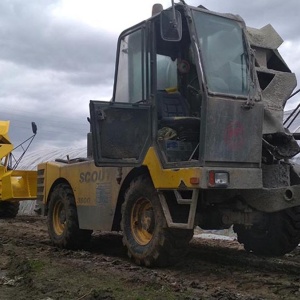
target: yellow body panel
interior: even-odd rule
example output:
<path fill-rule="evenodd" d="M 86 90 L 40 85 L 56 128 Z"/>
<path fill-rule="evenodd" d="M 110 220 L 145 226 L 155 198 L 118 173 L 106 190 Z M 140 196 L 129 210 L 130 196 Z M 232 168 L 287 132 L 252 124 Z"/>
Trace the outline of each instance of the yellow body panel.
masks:
<path fill-rule="evenodd" d="M 35 200 L 36 198 L 37 175 L 36 171 L 28 171 L 15 170 L 11 171 L 7 171 L 0 179 L 1 185 L 0 187 L 2 192 L 0 198 L 1 201 L 6 201 Z"/>
<path fill-rule="evenodd" d="M 200 186 L 201 169 L 196 167 L 185 168 L 167 169 L 163 169 L 162 165 L 154 148 L 150 147 L 148 151 L 144 160 L 143 165 L 147 166 L 149 170 L 152 180 L 156 189 L 178 189 L 179 186 L 183 184 L 188 188 L 196 188 Z M 199 183 L 195 185 L 190 183 L 191 178 L 199 178 Z"/>
<path fill-rule="evenodd" d="M 14 148 L 10 141 L 8 134 L 10 122 L 8 121 L 0 121 L 0 183 L 0 201 L 9 201 L 32 200 L 36 200 L 37 180 L 37 175 L 36 171 L 14 170 L 9 170 L 8 165 L 10 154 Z"/>
<path fill-rule="evenodd" d="M 10 143 L 10 140 L 8 134 L 10 122 L 8 121 L 0 121 L 0 137 L 1 143 Z"/>
<path fill-rule="evenodd" d="M 8 154 L 12 152 L 13 148 L 13 145 L 11 144 L 1 144 L 0 142 L 1 147 L 0 145 L 0 162 L 1 160 L 1 159 L 8 155 Z"/>
<path fill-rule="evenodd" d="M 78 217 L 80 228 L 87 229 L 111 230 L 115 210 L 119 193 L 122 183 L 118 183 L 118 172 L 119 168 L 115 167 L 96 167 L 93 160 L 71 164 L 56 162 L 50 162 L 38 165 L 38 200 L 43 202 L 46 206 L 51 199 L 51 189 L 61 182 L 67 182 L 72 188 L 77 208 Z M 122 171 L 124 179 L 131 168 L 123 168 Z"/>
<path fill-rule="evenodd" d="M 0 161 L 4 158 L 13 150 L 13 146 L 10 141 L 8 134 L 10 122 L 8 121 L 0 121 Z M 0 179 L 1 177 L 1 172 L 0 174 Z"/>
<path fill-rule="evenodd" d="M 65 179 L 71 186 L 75 197 L 76 205 L 81 206 L 97 206 L 97 190 L 100 185 L 105 188 L 106 192 L 110 195 L 112 208 L 116 205 L 117 198 L 123 181 L 132 169 L 131 167 L 122 167 L 122 179 L 119 185 L 117 181 L 119 167 L 96 167 L 93 160 L 84 162 L 69 164 L 57 162 L 49 162 L 38 165 L 39 173 L 44 170 L 45 174 L 41 175 L 43 183 L 43 192 L 42 190 L 44 204 L 47 204 L 49 193 L 54 183 L 59 179 Z M 190 178 L 200 178 L 201 174 L 201 168 L 163 169 L 155 150 L 151 146 L 144 160 L 143 165 L 147 167 L 149 171 L 154 184 L 155 188 L 160 189 L 178 189 L 178 187 L 183 185 L 187 188 L 199 188 L 200 184 L 190 184 Z"/>
<path fill-rule="evenodd" d="M 133 169 L 132 167 L 96 167 L 93 160 L 73 163 L 55 162 L 49 162 L 38 165 L 38 200 L 47 206 L 51 198 L 51 191 L 59 184 L 64 182 L 71 186 L 73 192 L 77 209 L 79 225 L 81 229 L 106 230 L 111 230 L 114 218 L 121 187 L 128 175 Z M 176 189 L 184 187 L 187 188 L 199 188 L 199 185 L 193 185 L 189 182 L 191 177 L 199 177 L 200 173 L 200 168 L 168 169 L 163 169 L 154 148 L 150 148 L 143 163 L 148 169 L 156 189 Z"/>
<path fill-rule="evenodd" d="M 47 196 L 51 188 L 57 179 L 65 179 L 72 187 L 77 205 L 82 206 L 96 206 L 96 190 L 99 184 L 105 184 L 110 187 L 113 194 L 115 190 L 118 191 L 118 185 L 116 181 L 116 168 L 109 167 L 103 168 L 96 167 L 93 160 L 85 162 L 70 164 L 55 162 L 50 162 L 38 165 L 39 170 L 46 169 L 46 174 L 44 180 L 44 191 L 46 196 Z M 47 202 L 47 197 L 45 197 L 43 202 Z"/>

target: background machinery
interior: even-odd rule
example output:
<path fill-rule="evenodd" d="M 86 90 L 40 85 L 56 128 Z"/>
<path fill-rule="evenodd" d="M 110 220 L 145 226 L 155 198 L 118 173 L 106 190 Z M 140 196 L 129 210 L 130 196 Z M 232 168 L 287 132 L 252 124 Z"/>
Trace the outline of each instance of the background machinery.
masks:
<path fill-rule="evenodd" d="M 19 201 L 26 200 L 36 200 L 36 188 L 37 184 L 36 182 L 37 178 L 36 171 L 22 170 L 17 170 L 16 168 L 25 154 L 36 134 L 37 128 L 34 122 L 32 125 L 33 135 L 15 148 L 11 142 L 8 134 L 10 122 L 8 121 L 0 121 L 0 218 L 13 218 L 17 215 L 19 208 Z M 12 151 L 18 148 L 22 148 L 23 150 L 17 159 L 13 154 Z M 28 146 L 23 147 L 24 143 Z"/>
<path fill-rule="evenodd" d="M 300 151 L 299 147 L 293 136 L 283 126 L 283 107 L 296 85 L 296 80 L 277 50 L 282 40 L 270 25 L 260 29 L 247 28 L 239 16 L 212 12 L 201 6 L 192 8 L 183 1 L 174 5 L 172 0 L 172 7 L 164 11 L 160 5 L 154 5 L 152 17 L 122 32 L 118 42 L 114 89 L 112 102 L 90 101 L 90 117 L 91 131 L 88 135 L 88 158 L 77 158 L 44 163 L 38 166 L 38 185 L 37 196 L 44 215 L 48 215 L 48 228 L 51 239 L 58 247 L 81 248 L 88 241 L 93 230 L 123 231 L 123 244 L 128 248 L 128 255 L 138 264 L 149 266 L 172 264 L 185 253 L 195 225 L 205 229 L 224 229 L 233 225 L 239 241 L 249 251 L 264 255 L 282 255 L 291 251 L 300 243 L 300 180 L 296 167 L 289 160 Z"/>

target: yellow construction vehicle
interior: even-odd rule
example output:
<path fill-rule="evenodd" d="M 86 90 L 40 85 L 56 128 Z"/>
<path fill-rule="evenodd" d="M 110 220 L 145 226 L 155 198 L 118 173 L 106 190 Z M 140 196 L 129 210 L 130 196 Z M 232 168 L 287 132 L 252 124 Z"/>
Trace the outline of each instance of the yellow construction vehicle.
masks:
<path fill-rule="evenodd" d="M 91 132 L 88 136 L 87 158 L 62 159 L 40 164 L 38 168 L 38 188 L 37 195 L 43 214 L 48 216 L 48 228 L 51 240 L 56 246 L 70 248 L 82 248 L 89 239 L 93 230 L 122 231 L 124 244 L 128 250 L 128 255 L 138 264 L 149 266 L 172 264 L 185 253 L 195 225 L 205 229 L 224 229 L 233 225 L 240 241 L 247 251 L 265 255 L 282 255 L 293 250 L 300 242 L 300 179 L 295 166 L 288 161 L 300 151 L 294 136 L 284 129 L 282 123 L 283 106 L 295 87 L 296 80 L 277 50 L 282 41 L 274 29 L 269 25 L 259 29 L 248 28 L 239 16 L 212 12 L 201 6 L 192 8 L 183 1 L 175 4 L 172 0 L 172 6 L 164 11 L 160 5 L 154 5 L 152 17 L 122 32 L 118 41 L 114 88 L 112 101 L 90 101 Z"/>
<path fill-rule="evenodd" d="M 36 171 L 22 170 L 15 170 L 23 157 L 34 138 L 36 133 L 36 125 L 32 122 L 32 127 L 34 132 L 32 136 L 15 148 L 21 147 L 25 143 L 27 143 L 27 147 L 23 148 L 22 153 L 17 160 L 12 152 L 15 149 L 11 142 L 8 134 L 10 122 L 8 121 L 0 121 L 0 218 L 13 218 L 17 215 L 19 208 L 19 201 L 26 200 L 36 200 L 37 178 Z"/>

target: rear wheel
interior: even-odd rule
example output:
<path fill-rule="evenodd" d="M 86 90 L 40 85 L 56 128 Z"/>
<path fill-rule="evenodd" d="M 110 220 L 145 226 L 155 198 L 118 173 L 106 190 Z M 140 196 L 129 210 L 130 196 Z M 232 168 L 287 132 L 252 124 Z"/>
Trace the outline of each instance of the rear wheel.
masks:
<path fill-rule="evenodd" d="M 49 235 L 54 245 L 63 248 L 73 249 L 84 248 L 86 244 L 90 239 L 92 231 L 90 230 L 83 230 L 79 228 L 77 212 L 73 191 L 68 184 L 58 184 L 55 188 L 51 194 L 49 203 L 48 216 L 48 229 Z"/>
<path fill-rule="evenodd" d="M 274 256 L 280 256 L 290 252 L 297 247 L 300 242 L 300 206 L 291 208 L 278 212 L 265 214 L 265 218 L 258 224 L 254 225 L 249 229 L 242 225 L 235 225 L 234 230 L 237 234 L 239 243 L 244 244 L 245 250 L 259 255 Z"/>
<path fill-rule="evenodd" d="M 188 244 L 193 235 L 193 230 L 169 229 L 167 225 L 159 199 L 158 195 L 151 181 L 148 177 L 142 176 L 133 181 L 125 196 L 125 201 L 122 207 L 122 216 L 121 227 L 123 231 L 123 244 L 127 247 L 129 256 L 139 265 L 152 266 L 165 266 L 174 263 L 186 253 Z"/>
<path fill-rule="evenodd" d="M 19 202 L 1 201 L 0 202 L 0 218 L 6 219 L 10 218 L 14 218 L 17 216 L 19 209 Z"/>

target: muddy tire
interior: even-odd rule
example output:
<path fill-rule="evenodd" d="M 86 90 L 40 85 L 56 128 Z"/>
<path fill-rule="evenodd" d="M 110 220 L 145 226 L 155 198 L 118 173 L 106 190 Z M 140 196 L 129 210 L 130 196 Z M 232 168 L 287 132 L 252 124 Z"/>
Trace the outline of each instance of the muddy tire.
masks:
<path fill-rule="evenodd" d="M 239 243 L 244 244 L 245 251 L 256 253 L 254 254 L 269 256 L 281 256 L 294 250 L 300 242 L 300 206 L 291 208 L 279 212 L 266 214 L 264 221 L 259 224 L 255 225 L 248 229 L 241 225 L 235 225 L 234 230 L 237 234 Z"/>
<path fill-rule="evenodd" d="M 15 202 L 3 201 L 1 202 L 0 203 L 0 218 L 5 219 L 14 218 L 17 216 L 19 209 L 19 202 Z"/>
<path fill-rule="evenodd" d="M 126 193 L 124 203 L 122 206 L 122 213 L 121 228 L 123 232 L 123 244 L 128 248 L 128 256 L 132 259 L 139 265 L 144 265 L 148 267 L 157 266 L 166 266 L 174 263 L 184 256 L 188 249 L 188 244 L 193 235 L 193 230 L 169 229 L 167 225 L 159 199 L 158 195 L 150 179 L 144 176 L 140 176 L 132 182 Z"/>
<path fill-rule="evenodd" d="M 74 196 L 73 192 L 69 185 L 65 184 L 59 184 L 55 188 L 51 194 L 49 203 L 48 212 L 48 217 L 47 222 L 49 235 L 54 245 L 61 248 L 74 249 L 78 249 L 85 248 L 91 237 L 92 231 L 90 230 L 83 230 L 79 228 L 77 212 Z"/>

